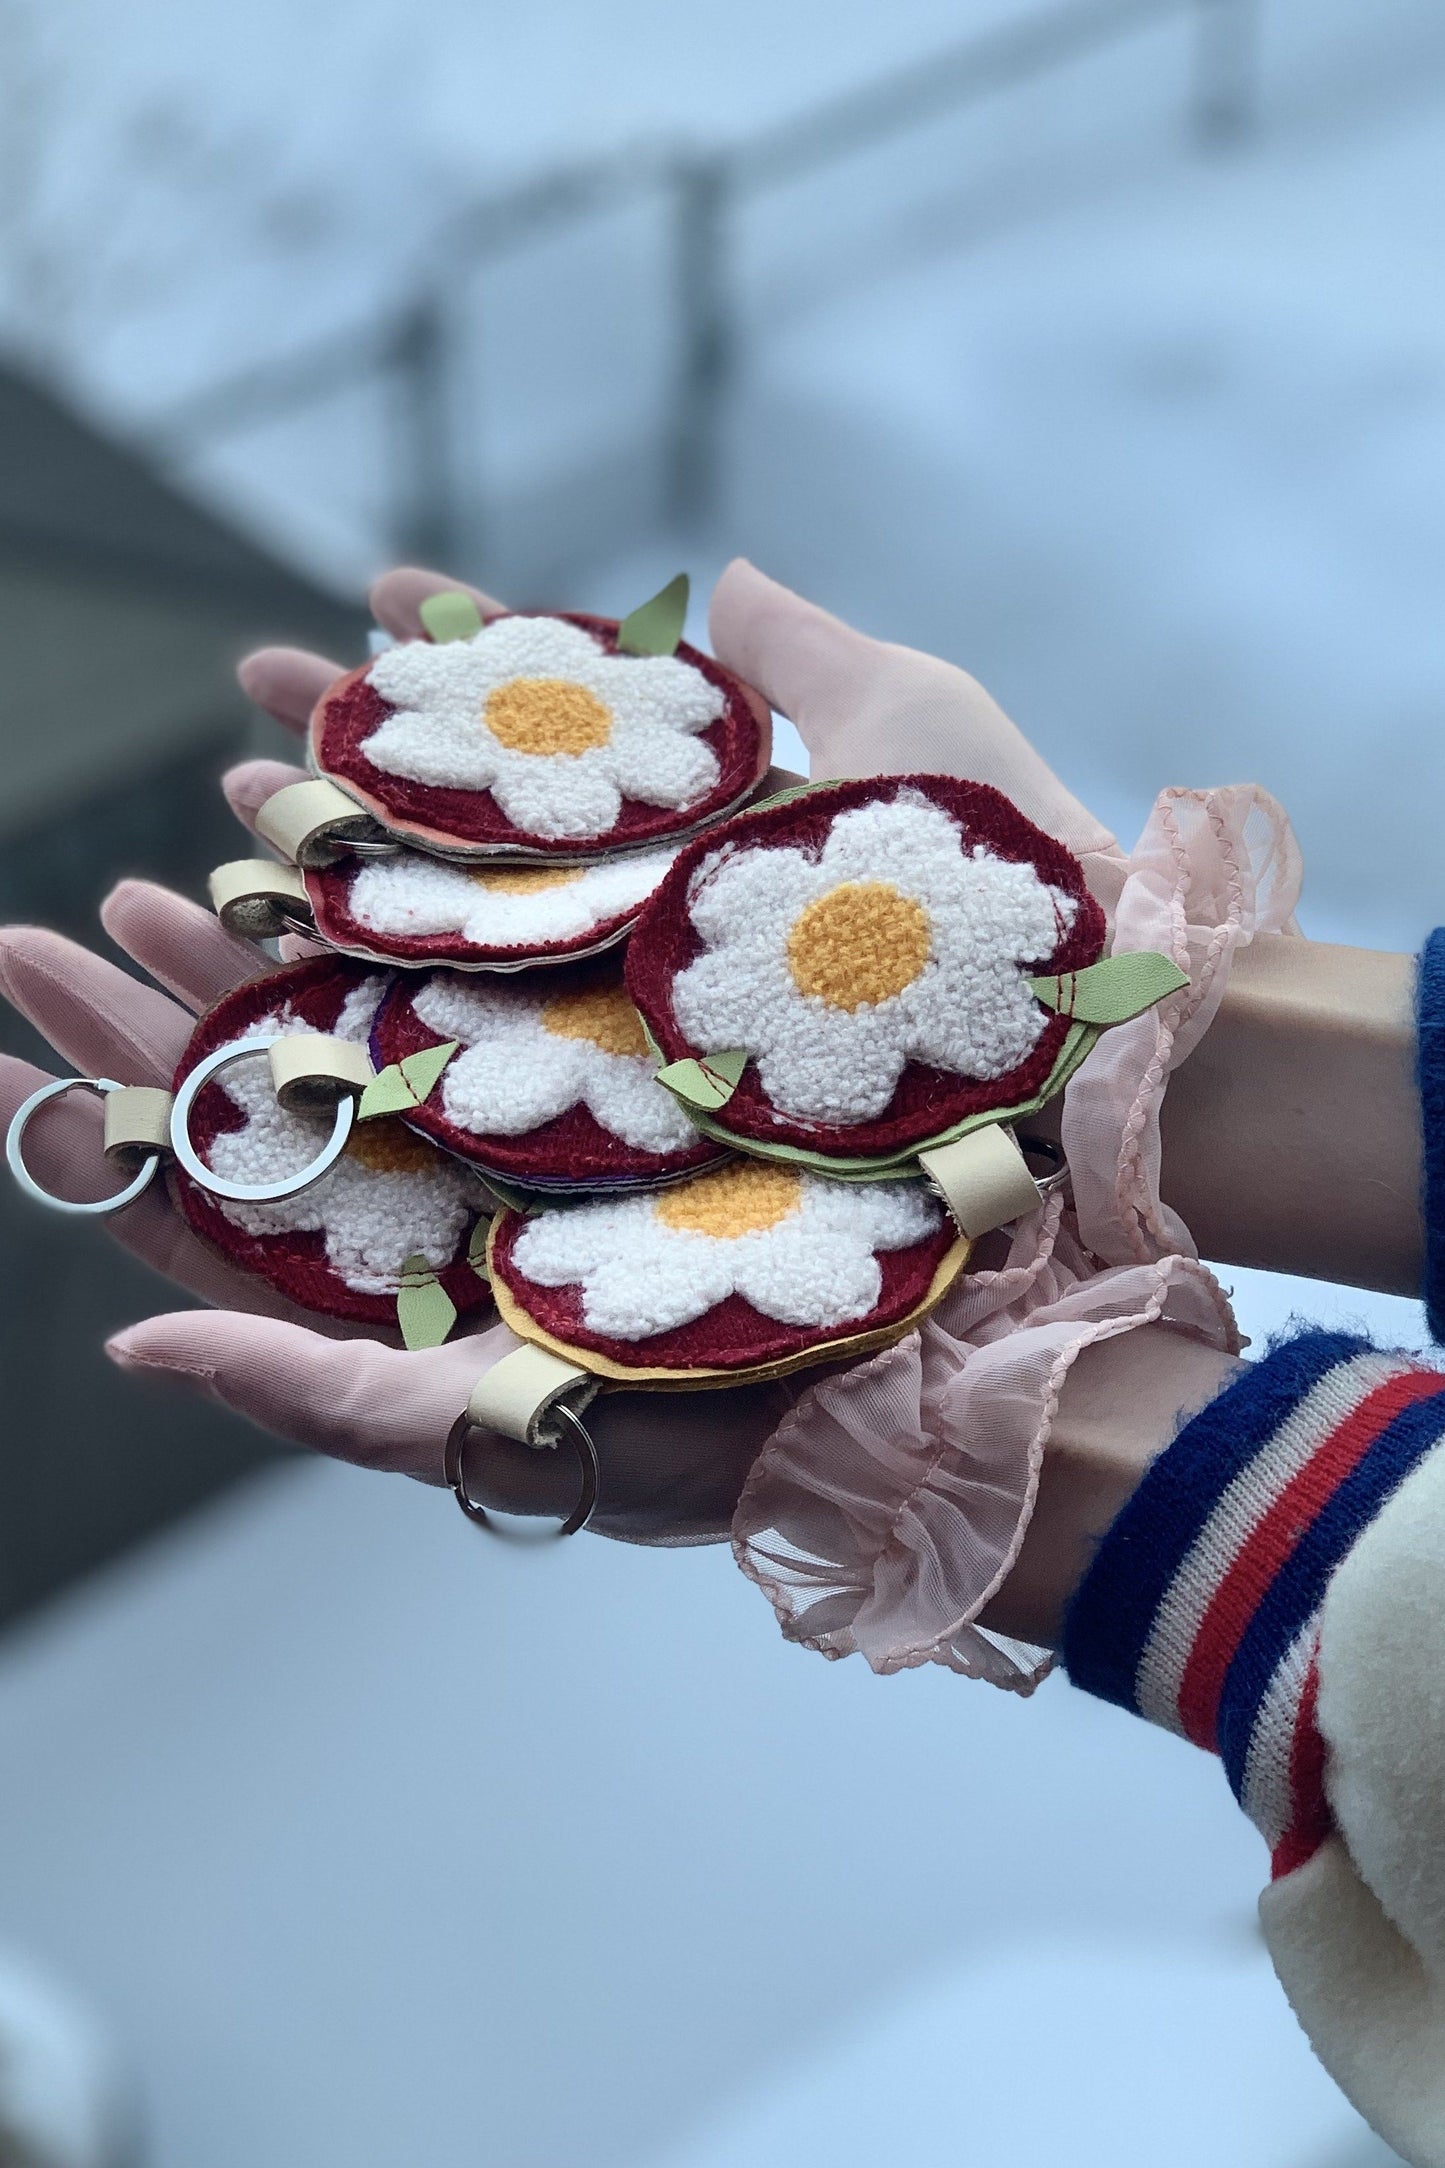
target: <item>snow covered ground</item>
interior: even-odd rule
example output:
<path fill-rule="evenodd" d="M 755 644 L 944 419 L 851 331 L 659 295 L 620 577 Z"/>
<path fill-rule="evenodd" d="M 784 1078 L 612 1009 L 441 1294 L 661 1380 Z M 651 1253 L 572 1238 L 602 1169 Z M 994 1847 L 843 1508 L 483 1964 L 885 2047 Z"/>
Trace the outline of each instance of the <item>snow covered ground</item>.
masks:
<path fill-rule="evenodd" d="M 590 1542 L 539 1559 L 480 1544 L 443 1499 L 332 1468 L 280 1471 L 56 1608 L 0 1657 L 0 1932 L 83 1988 L 123 2033 L 151 2100 L 156 2168 L 619 2165 L 647 2168 L 943 2168 L 995 2161 L 1357 2168 L 1384 2158 L 1309 2058 L 1251 1932 L 1263 1854 L 1209 1761 L 1052 1683 L 1027 1707 L 939 1675 L 884 1682 L 789 1651 L 722 1553 L 636 1554 Z M 746 217 L 735 257 L 743 361 L 728 424 L 727 494 L 704 532 L 681 538 L 653 524 L 635 474 L 667 380 L 657 233 L 634 219 L 515 267 L 479 297 L 471 449 L 486 572 L 500 590 L 622 609 L 688 560 L 701 590 L 736 548 L 870 628 L 965 660 L 1123 833 L 1163 782 L 1259 778 L 1291 805 L 1307 847 L 1309 931 L 1408 946 L 1441 914 L 1435 822 L 1445 690 L 1445 312 L 1438 275 L 1445 210 L 1445 18 L 1432 0 L 1279 0 L 1266 14 L 1262 135 L 1230 159 L 1193 156 L 1180 129 L 1187 50 L 1179 25 Z M 137 423 L 232 358 L 276 350 L 390 290 L 438 195 L 650 130 L 730 136 L 986 18 L 937 0 L 873 9 L 750 0 L 694 18 L 650 0 L 598 9 L 430 10 L 422 39 L 383 6 L 200 9 L 134 0 L 126 41 L 95 34 L 117 101 L 143 80 L 213 77 L 219 123 L 279 128 L 288 186 L 340 175 L 343 205 L 307 244 L 229 269 L 224 236 L 77 374 Z M 349 579 L 385 555 L 375 413 L 361 397 L 201 460 L 195 478 L 310 561 Z M 1242 1322 L 1258 1336 L 1295 1307 L 1418 1339 L 1417 1309 L 1236 1273 Z"/>

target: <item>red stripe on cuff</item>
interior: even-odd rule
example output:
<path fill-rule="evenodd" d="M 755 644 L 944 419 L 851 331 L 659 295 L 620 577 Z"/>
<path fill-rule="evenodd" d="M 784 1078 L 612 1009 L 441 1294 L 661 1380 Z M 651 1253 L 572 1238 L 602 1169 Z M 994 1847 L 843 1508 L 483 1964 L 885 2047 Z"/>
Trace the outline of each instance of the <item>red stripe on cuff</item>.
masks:
<path fill-rule="evenodd" d="M 1219 1701 L 1229 1667 L 1252 1618 L 1274 1578 L 1347 1475 L 1404 1407 L 1441 1391 L 1439 1372 L 1404 1371 L 1376 1387 L 1323 1441 L 1317 1452 L 1301 1467 L 1253 1529 L 1225 1571 L 1202 1618 L 1181 1681 L 1177 1707 L 1182 1730 L 1195 1744 L 1214 1751 Z"/>
<path fill-rule="evenodd" d="M 1317 1658 L 1311 1660 L 1301 1692 L 1292 1738 L 1289 1771 L 1291 1799 L 1291 1822 L 1271 1854 L 1271 1875 L 1275 1879 L 1292 1871 L 1310 1858 L 1331 1831 L 1332 1821 L 1324 1789 L 1325 1744 L 1316 1719 L 1318 1688 Z"/>

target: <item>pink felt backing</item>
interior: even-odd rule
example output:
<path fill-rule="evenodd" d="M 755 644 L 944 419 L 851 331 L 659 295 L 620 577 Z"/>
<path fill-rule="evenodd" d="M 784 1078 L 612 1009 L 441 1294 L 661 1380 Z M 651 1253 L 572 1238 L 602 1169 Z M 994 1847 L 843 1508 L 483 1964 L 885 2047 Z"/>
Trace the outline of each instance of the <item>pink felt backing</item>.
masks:
<path fill-rule="evenodd" d="M 347 1286 L 326 1263 L 323 1234 L 319 1231 L 253 1236 L 231 1222 L 212 1197 L 174 1166 L 170 1172 L 172 1194 L 192 1229 L 231 1261 L 266 1280 L 301 1307 L 325 1315 L 392 1328 L 396 1327 L 396 1297 L 357 1292 Z M 175 1073 L 174 1090 L 203 1058 L 231 1041 L 241 1039 L 284 1004 L 320 1032 L 333 1028 L 348 994 L 366 978 L 377 976 L 344 959 L 322 958 L 287 966 L 248 982 L 227 995 L 200 1020 Z M 203 1160 L 215 1137 L 241 1127 L 244 1118 L 217 1080 L 204 1085 L 193 1107 L 190 1128 L 193 1143 Z M 462 1318 L 490 1306 L 486 1284 L 467 1262 L 468 1226 L 441 1281 Z"/>
<path fill-rule="evenodd" d="M 837 814 L 907 788 L 927 798 L 959 823 L 967 844 L 983 843 L 1005 860 L 1032 863 L 1043 880 L 1079 899 L 1075 920 L 1049 955 L 1031 961 L 1036 976 L 1085 968 L 1102 954 L 1106 931 L 1103 911 L 1086 889 L 1081 866 L 1068 850 L 1029 821 L 1003 794 L 984 784 L 930 775 L 853 780 L 823 787 L 774 806 L 742 813 L 686 846 L 643 911 L 627 947 L 627 988 L 668 1062 L 724 1049 L 702 1049 L 688 1042 L 672 1011 L 671 983 L 704 949 L 688 910 L 689 888 L 699 866 L 722 845 L 785 844 L 818 854 Z M 914 1061 L 907 1065 L 885 1114 L 872 1121 L 845 1126 L 812 1123 L 782 1114 L 765 1097 L 754 1061 L 749 1061 L 727 1105 L 712 1118 L 742 1139 L 866 1159 L 908 1150 L 977 1113 L 1020 1104 L 1038 1093 L 1051 1073 L 1068 1028 L 1067 1018 L 1052 1014 L 1028 1059 L 999 1080 L 971 1081 Z"/>
<path fill-rule="evenodd" d="M 624 799 L 619 820 L 608 832 L 578 839 L 542 839 L 514 826 L 489 792 L 426 785 L 383 772 L 366 759 L 363 743 L 394 708 L 366 682 L 371 661 L 339 678 L 321 697 L 311 718 L 310 745 L 314 764 L 390 830 L 446 855 L 447 848 L 521 849 L 560 861 L 597 856 L 601 852 L 664 842 L 717 815 L 746 795 L 767 771 L 771 754 L 771 713 L 759 696 L 715 661 L 683 642 L 675 654 L 723 692 L 727 704 L 723 716 L 696 735 L 714 751 L 720 769 L 717 785 L 704 799 L 682 811 Z M 617 622 L 586 615 L 556 612 L 523 614 L 554 616 L 596 635 L 608 653 L 617 653 Z"/>
<path fill-rule="evenodd" d="M 670 1155 L 639 1150 L 604 1129 L 585 1106 L 574 1106 L 555 1119 L 519 1136 L 488 1136 L 461 1129 L 444 1114 L 440 1081 L 424 1105 L 406 1116 L 407 1123 L 458 1156 L 519 1185 L 566 1183 L 639 1186 L 691 1172 L 726 1156 L 724 1148 L 699 1134 L 693 1149 Z M 444 1044 L 444 1036 L 416 1016 L 412 997 L 426 981 L 399 980 L 391 986 L 374 1019 L 371 1044 L 373 1064 L 379 1071 L 426 1047 Z M 593 986 L 620 984 L 619 960 L 610 956 L 576 965 L 545 968 L 540 985 L 549 999 Z M 516 973 L 487 991 L 504 994 L 512 989 L 533 994 L 539 989 L 537 973 Z"/>

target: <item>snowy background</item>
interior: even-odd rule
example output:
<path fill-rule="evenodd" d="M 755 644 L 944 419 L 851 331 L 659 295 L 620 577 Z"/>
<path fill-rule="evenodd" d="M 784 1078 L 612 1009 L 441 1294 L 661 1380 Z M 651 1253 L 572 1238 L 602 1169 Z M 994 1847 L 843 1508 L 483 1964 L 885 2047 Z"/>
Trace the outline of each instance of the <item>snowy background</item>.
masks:
<path fill-rule="evenodd" d="M 0 3 L 0 299 L 11 340 L 87 406 L 293 560 L 348 588 L 390 557 L 398 534 L 396 419 L 386 388 L 364 379 L 231 436 L 180 426 L 215 383 L 336 334 L 342 357 L 427 277 L 448 297 L 458 560 L 506 596 L 622 610 L 687 562 L 700 593 L 736 549 L 869 629 L 957 657 L 987 682 L 1077 789 L 1127 834 L 1162 783 L 1260 779 L 1288 802 L 1306 847 L 1308 932 L 1409 948 L 1436 919 L 1445 574 L 1445 17 L 1436 0 L 1263 0 L 1253 128 L 1225 154 L 1193 139 L 1191 10 L 1044 79 L 746 205 L 732 227 L 726 272 L 736 350 L 718 489 L 681 530 L 663 512 L 676 340 L 667 227 L 645 195 L 489 268 L 469 260 L 456 221 L 475 198 L 604 151 L 735 144 L 1025 6 L 804 0 L 685 12 L 656 0 L 403 10 L 371 0 Z M 1386 2158 L 1317 2070 L 1275 1987 L 1251 1920 L 1265 1859 L 1212 1763 L 1052 1682 L 1027 1706 L 932 1674 L 886 1682 L 788 1650 L 724 1553 L 638 1554 L 592 1541 L 536 1557 L 481 1543 L 437 1497 L 330 1466 L 279 1470 L 99 1579 L 8 1642 L 0 1663 L 0 1934 L 89 1996 L 138 2070 L 156 2168 L 473 2168 L 838 2168 L 1228 2162 L 1232 2168 L 1362 2168 Z M 1258 1335 L 1294 1307 L 1418 1338 L 1415 1307 L 1234 1273 L 1242 1322 Z"/>

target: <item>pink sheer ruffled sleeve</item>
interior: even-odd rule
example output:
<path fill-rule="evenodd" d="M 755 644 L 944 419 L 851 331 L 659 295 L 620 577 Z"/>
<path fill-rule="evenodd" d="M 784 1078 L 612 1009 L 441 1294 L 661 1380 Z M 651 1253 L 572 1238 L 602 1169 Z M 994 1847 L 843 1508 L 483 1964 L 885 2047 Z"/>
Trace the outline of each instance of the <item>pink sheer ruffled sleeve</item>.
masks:
<path fill-rule="evenodd" d="M 1013 1567 L 1031 1519 L 1043 1456 L 1071 1365 L 1091 1342 L 1150 1325 L 1170 1325 L 1233 1354 L 1241 1344 L 1225 1294 L 1197 1257 L 1187 1229 L 1159 1201 L 1159 1109 L 1170 1072 L 1200 1040 L 1221 1001 L 1236 948 L 1263 932 L 1289 930 L 1300 881 L 1300 854 L 1283 810 L 1261 789 L 1163 792 L 1125 869 L 1115 919 L 1114 951 L 1158 948 L 1189 974 L 1189 986 L 1160 1010 L 1105 1034 L 1067 1090 L 1063 1128 L 1073 1191 L 979 1248 L 978 1263 L 917 1334 L 872 1360 L 813 1384 L 773 1436 L 753 1468 L 734 1519 L 734 1556 L 772 1603 L 785 1635 L 834 1658 L 858 1652 L 880 1673 L 932 1662 L 1027 1693 L 1049 1669 L 1049 1653 L 984 1629 L 976 1621 Z"/>
<path fill-rule="evenodd" d="M 1206 790 L 1169 789 L 1161 794 L 1129 859 L 1115 918 L 1114 953 L 1157 949 L 1189 974 L 1189 985 L 1156 1009 L 1105 1033 L 1068 1088 L 1064 1107 L 1063 1138 L 1082 1239 L 1099 1258 L 1112 1263 L 1147 1261 L 1168 1253 L 1197 1254 L 1188 1229 L 1159 1198 L 1160 1110 L 1170 1074 L 1199 1042 L 1220 1006 L 1237 950 L 1262 934 L 1292 931 L 1302 872 L 1300 852 L 1285 812 L 1270 795 L 1254 785 Z"/>
<path fill-rule="evenodd" d="M 768 1596 L 786 1636 L 833 1658 L 859 1652 L 881 1674 L 932 1662 L 1027 1694 L 1051 1666 L 1049 1652 L 983 1628 L 976 1621 L 1013 1566 L 1031 1515 L 1042 1460 L 1065 1380 L 1076 1357 L 1091 1343 L 1162 1319 L 1233 1353 L 1239 1345 L 1227 1299 L 1205 1267 L 1183 1257 L 1099 1273 L 1081 1246 L 1060 1194 L 1038 1213 L 989 1245 L 1004 1249 L 999 1264 L 969 1274 L 918 1332 L 894 1348 L 810 1388 L 765 1447 L 749 1476 L 734 1521 L 734 1552 L 740 1567 Z"/>

